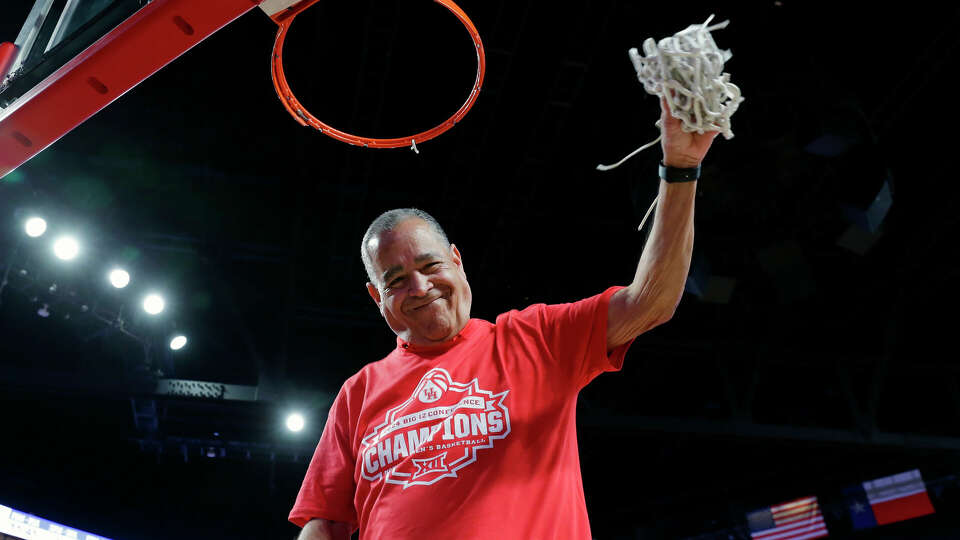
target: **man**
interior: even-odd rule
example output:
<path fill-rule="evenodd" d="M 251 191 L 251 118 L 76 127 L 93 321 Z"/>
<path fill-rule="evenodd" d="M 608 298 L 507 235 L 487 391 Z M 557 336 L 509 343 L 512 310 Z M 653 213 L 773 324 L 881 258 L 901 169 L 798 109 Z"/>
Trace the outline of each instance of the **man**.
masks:
<path fill-rule="evenodd" d="M 499 315 L 495 324 L 469 317 L 472 296 L 462 256 L 431 216 L 414 209 L 393 210 L 377 218 L 364 236 L 361 251 L 369 277 L 368 292 L 397 338 L 398 347 L 382 360 L 369 364 L 345 383 L 330 410 L 328 420 L 289 520 L 303 527 L 300 539 L 346 539 L 359 528 L 361 539 L 412 538 L 445 539 L 591 539 L 580 474 L 575 421 L 576 398 L 581 388 L 601 372 L 619 370 L 628 346 L 636 336 L 670 319 L 679 303 L 689 268 L 693 242 L 694 199 L 699 166 L 717 133 L 685 133 L 661 101 L 663 128 L 663 164 L 657 213 L 632 283 L 569 305 L 536 305 Z"/>

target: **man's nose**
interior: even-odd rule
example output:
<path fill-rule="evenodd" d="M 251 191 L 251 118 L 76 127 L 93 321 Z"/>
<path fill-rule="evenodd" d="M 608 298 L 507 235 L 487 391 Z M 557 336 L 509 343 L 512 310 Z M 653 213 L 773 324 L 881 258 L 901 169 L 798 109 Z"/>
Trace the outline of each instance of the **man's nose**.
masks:
<path fill-rule="evenodd" d="M 427 276 L 418 272 L 414 272 L 411 274 L 410 287 L 410 294 L 414 296 L 423 296 L 432 288 L 432 284 L 429 280 Z"/>

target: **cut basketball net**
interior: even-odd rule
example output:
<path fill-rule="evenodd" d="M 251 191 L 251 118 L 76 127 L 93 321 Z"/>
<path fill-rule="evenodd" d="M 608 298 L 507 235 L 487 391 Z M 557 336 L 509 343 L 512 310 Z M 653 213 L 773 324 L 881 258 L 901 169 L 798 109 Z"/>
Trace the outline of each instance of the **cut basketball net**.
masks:
<path fill-rule="evenodd" d="M 729 20 L 709 27 L 713 14 L 703 24 L 691 26 L 671 37 L 665 38 L 658 43 L 651 37 L 643 42 L 645 56 L 641 56 L 635 47 L 627 51 L 639 78 L 647 93 L 659 96 L 667 103 L 669 114 L 680 120 L 683 131 L 702 134 L 709 131 L 719 131 L 727 140 L 733 137 L 730 119 L 742 101 L 740 89 L 729 81 L 730 75 L 722 71 L 725 62 L 732 57 L 731 51 L 718 49 L 710 33 L 713 30 L 725 28 Z M 597 165 L 598 170 L 606 171 L 617 167 L 638 153 L 658 143 L 662 137 L 662 123 L 659 119 L 655 125 L 661 129 L 661 135 L 651 142 L 642 146 L 613 165 Z M 657 203 L 656 197 L 637 230 L 642 228 Z"/>

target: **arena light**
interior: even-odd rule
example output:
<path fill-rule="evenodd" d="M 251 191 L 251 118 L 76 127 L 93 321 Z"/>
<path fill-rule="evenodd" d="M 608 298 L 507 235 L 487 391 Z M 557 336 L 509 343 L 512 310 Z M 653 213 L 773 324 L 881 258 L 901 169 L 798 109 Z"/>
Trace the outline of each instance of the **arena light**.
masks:
<path fill-rule="evenodd" d="M 301 414 L 297 413 L 293 413 L 287 416 L 286 422 L 286 426 L 290 431 L 294 432 L 298 432 L 302 430 L 305 426 L 305 419 Z"/>
<path fill-rule="evenodd" d="M 53 247 L 55 255 L 62 260 L 68 261 L 76 258 L 79 252 L 79 245 L 75 238 L 68 236 L 63 236 L 56 240 Z"/>
<path fill-rule="evenodd" d="M 30 217 L 25 223 L 25 231 L 28 236 L 35 238 L 41 236 L 46 232 L 47 224 L 43 218 L 37 217 Z"/>
<path fill-rule="evenodd" d="M 119 268 L 115 268 L 110 272 L 109 276 L 109 280 L 112 285 L 117 289 L 121 289 L 127 286 L 130 281 L 130 277 L 129 273 L 124 270 Z"/>
<path fill-rule="evenodd" d="M 172 350 L 176 351 L 182 349 L 187 343 L 187 338 L 182 335 L 177 335 L 171 339 L 169 346 Z"/>
<path fill-rule="evenodd" d="M 143 309 L 149 314 L 156 315 L 162 312 L 165 307 L 165 300 L 158 294 L 153 293 L 146 296 L 143 301 Z"/>

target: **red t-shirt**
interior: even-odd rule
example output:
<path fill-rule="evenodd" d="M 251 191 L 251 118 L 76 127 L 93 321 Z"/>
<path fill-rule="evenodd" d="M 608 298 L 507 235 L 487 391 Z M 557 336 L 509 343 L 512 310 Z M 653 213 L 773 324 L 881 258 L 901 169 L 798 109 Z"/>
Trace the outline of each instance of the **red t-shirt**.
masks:
<path fill-rule="evenodd" d="M 301 527 L 314 517 L 351 524 L 363 539 L 591 539 L 581 479 L 575 421 L 578 391 L 601 372 L 620 370 L 629 343 L 606 354 L 608 302 L 618 286 L 598 295 L 575 303 L 556 305 L 539 304 L 498 316 L 495 324 L 472 318 L 460 334 L 443 344 L 421 348 L 398 339 L 398 348 L 382 360 L 369 364 L 344 383 L 330 410 L 325 427 L 289 519 Z"/>

